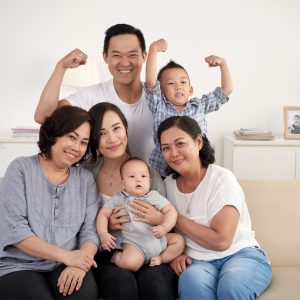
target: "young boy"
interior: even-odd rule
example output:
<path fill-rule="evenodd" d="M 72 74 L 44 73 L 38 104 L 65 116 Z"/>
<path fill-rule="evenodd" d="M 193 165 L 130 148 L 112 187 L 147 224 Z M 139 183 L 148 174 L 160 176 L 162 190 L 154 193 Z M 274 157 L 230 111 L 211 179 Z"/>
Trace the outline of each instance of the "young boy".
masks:
<path fill-rule="evenodd" d="M 114 237 L 108 233 L 108 220 L 111 215 L 114 208 L 121 205 L 127 205 L 122 211 L 127 211 L 131 219 L 141 217 L 127 210 L 129 207 L 128 202 L 138 199 L 155 206 L 165 215 L 162 225 L 155 226 L 142 222 L 132 222 L 122 224 L 131 230 L 122 232 L 124 239 L 121 245 L 123 246 L 123 252 L 117 251 L 112 255 L 112 262 L 118 266 L 134 272 L 138 270 L 144 263 L 150 262 L 150 266 L 159 265 L 162 263 L 168 263 L 178 256 L 183 252 L 185 243 L 184 239 L 181 235 L 174 233 L 167 233 L 174 227 L 177 217 L 177 213 L 173 205 L 156 191 L 149 191 L 151 183 L 149 175 L 149 168 L 146 163 L 136 157 L 123 163 L 120 169 L 122 187 L 125 189 L 121 192 L 117 193 L 104 204 L 97 217 L 97 230 L 101 240 L 102 247 L 106 250 L 114 249 Z"/>
<path fill-rule="evenodd" d="M 221 72 L 221 88 L 217 87 L 213 92 L 207 95 L 203 95 L 201 99 L 195 98 L 189 100 L 189 96 L 193 95 L 193 88 L 190 84 L 189 76 L 186 71 L 182 66 L 171 61 L 159 71 L 156 81 L 157 65 L 157 52 L 165 52 L 167 48 L 167 43 L 163 38 L 150 45 L 146 66 L 146 84 L 143 85 L 146 95 L 147 103 L 154 117 L 154 123 L 153 134 L 155 145 L 149 161 L 151 166 L 159 172 L 161 176 L 166 177 L 166 169 L 167 165 L 163 158 L 157 136 L 157 131 L 160 123 L 171 116 L 184 115 L 191 117 L 197 121 L 202 131 L 203 135 L 207 135 L 207 129 L 206 114 L 217 110 L 225 103 L 229 100 L 228 95 L 230 95 L 233 89 L 232 80 L 226 61 L 222 58 L 213 55 L 205 58 L 210 67 L 220 66 Z"/>

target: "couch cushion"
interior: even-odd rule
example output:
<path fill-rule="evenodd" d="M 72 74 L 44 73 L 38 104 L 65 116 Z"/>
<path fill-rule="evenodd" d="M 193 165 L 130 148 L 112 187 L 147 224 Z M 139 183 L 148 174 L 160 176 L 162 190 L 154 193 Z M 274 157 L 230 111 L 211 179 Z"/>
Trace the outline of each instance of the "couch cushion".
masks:
<path fill-rule="evenodd" d="M 300 180 L 293 180 L 289 181 L 281 180 L 276 181 L 262 180 L 238 180 L 243 189 L 251 220 L 252 228 L 255 232 L 255 236 L 261 247 L 266 253 L 270 260 L 272 267 L 300 267 L 300 219 L 299 215 L 300 209 Z"/>
<path fill-rule="evenodd" d="M 275 267 L 271 270 L 273 270 L 272 281 L 270 285 L 257 299 L 262 300 L 300 300 L 300 267 Z"/>

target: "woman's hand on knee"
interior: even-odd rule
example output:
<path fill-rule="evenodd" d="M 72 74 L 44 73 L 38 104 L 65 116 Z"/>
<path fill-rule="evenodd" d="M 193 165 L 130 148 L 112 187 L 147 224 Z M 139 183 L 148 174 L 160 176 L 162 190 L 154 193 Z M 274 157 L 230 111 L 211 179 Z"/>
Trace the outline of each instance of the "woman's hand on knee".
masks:
<path fill-rule="evenodd" d="M 84 250 L 75 250 L 71 251 L 66 251 L 64 257 L 62 261 L 66 266 L 71 267 L 75 267 L 80 269 L 85 272 L 85 273 L 89 271 L 92 266 L 97 267 L 97 265 L 95 261 L 93 256 L 89 254 Z"/>
<path fill-rule="evenodd" d="M 174 259 L 170 264 L 171 267 L 178 276 L 180 276 L 186 269 L 186 264 L 192 264 L 192 262 L 190 258 L 185 254 L 181 254 L 181 255 Z"/>
<path fill-rule="evenodd" d="M 129 231 L 129 229 L 121 225 L 121 223 L 131 222 L 130 221 L 132 220 L 130 218 L 126 218 L 118 219 L 122 216 L 128 216 L 128 214 L 125 210 L 125 212 L 120 212 L 120 210 L 125 208 L 124 204 L 123 206 L 119 206 L 114 209 L 109 219 L 108 228 L 111 232 L 112 231 L 120 229 L 125 231 Z"/>
<path fill-rule="evenodd" d="M 73 293 L 74 289 L 79 290 L 81 286 L 86 273 L 80 269 L 75 267 L 66 267 L 58 279 L 58 283 L 57 285 L 59 288 L 59 292 L 64 294 L 63 295 L 63 296 L 70 295 Z"/>
<path fill-rule="evenodd" d="M 139 200 L 135 199 L 134 202 L 129 202 L 129 205 L 133 207 L 134 208 L 129 208 L 130 211 L 140 216 L 140 218 L 134 218 L 133 221 L 140 222 L 144 222 L 153 225 L 160 225 L 163 223 L 164 219 L 164 214 L 161 212 L 155 207 L 154 206 Z"/>

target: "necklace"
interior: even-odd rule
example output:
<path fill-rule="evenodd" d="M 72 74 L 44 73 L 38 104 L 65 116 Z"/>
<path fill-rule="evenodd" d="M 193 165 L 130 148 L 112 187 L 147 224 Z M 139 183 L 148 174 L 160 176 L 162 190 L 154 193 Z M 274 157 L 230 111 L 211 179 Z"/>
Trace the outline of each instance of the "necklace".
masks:
<path fill-rule="evenodd" d="M 190 214 L 190 207 L 189 207 L 193 199 L 194 193 L 202 176 L 202 174 L 204 169 L 202 166 L 202 169 L 199 180 L 198 180 L 193 193 L 191 199 L 189 203 L 188 203 L 185 193 L 183 183 L 183 175 L 182 178 L 182 185 L 183 193 L 185 198 L 186 204 L 187 202 L 187 207 L 186 214 Z"/>
<path fill-rule="evenodd" d="M 112 185 L 120 176 L 120 174 L 114 179 L 116 180 L 111 181 L 106 171 L 104 169 L 104 171 L 106 175 L 108 180 L 109 180 L 110 184 L 111 187 Z"/>
<path fill-rule="evenodd" d="M 50 177 L 49 175 L 45 164 L 43 154 L 42 156 L 42 161 L 45 172 L 47 177 L 50 182 L 51 182 Z M 62 184 L 66 182 L 68 178 L 70 173 L 70 169 L 68 167 L 66 179 L 62 182 Z"/>

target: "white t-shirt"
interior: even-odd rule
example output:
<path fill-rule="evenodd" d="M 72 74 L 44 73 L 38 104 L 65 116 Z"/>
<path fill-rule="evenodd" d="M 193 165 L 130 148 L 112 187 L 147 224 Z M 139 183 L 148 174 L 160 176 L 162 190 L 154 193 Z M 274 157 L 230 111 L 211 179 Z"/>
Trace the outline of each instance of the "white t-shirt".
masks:
<path fill-rule="evenodd" d="M 244 193 L 233 174 L 227 169 L 214 165 L 209 165 L 206 175 L 195 191 L 190 207 L 190 214 L 186 214 L 187 206 L 184 194 L 179 191 L 175 179 L 172 179 L 172 175 L 168 176 L 164 181 L 166 186 L 167 194 L 167 198 L 173 205 L 179 214 L 199 224 L 209 227 L 211 227 L 211 220 L 224 206 L 229 205 L 235 206 L 240 215 L 236 233 L 231 246 L 227 250 L 220 252 L 206 249 L 200 246 L 175 227 L 175 232 L 181 234 L 185 239 L 186 244 L 184 253 L 192 258 L 205 261 L 210 261 L 216 259 L 220 259 L 233 254 L 244 248 L 249 247 L 259 246 L 258 242 L 254 239 L 255 232 L 251 230 L 251 222 L 248 210 L 246 205 Z M 190 203 L 192 193 L 186 194 L 187 202 Z"/>
<path fill-rule="evenodd" d="M 142 89 L 142 94 L 140 100 L 134 104 L 128 104 L 124 102 L 118 97 L 113 84 L 113 79 L 109 80 L 109 81 L 88 87 L 84 88 L 73 94 L 65 98 L 72 106 L 76 106 L 84 109 L 88 111 L 94 105 L 101 102 L 109 102 L 118 106 L 126 118 L 128 123 L 128 144 L 131 155 L 138 157 L 148 163 L 154 145 L 153 138 L 153 126 L 154 122 L 152 114 L 147 105 L 145 95 L 144 89 Z"/>

